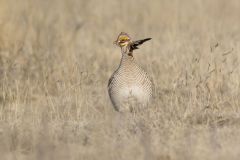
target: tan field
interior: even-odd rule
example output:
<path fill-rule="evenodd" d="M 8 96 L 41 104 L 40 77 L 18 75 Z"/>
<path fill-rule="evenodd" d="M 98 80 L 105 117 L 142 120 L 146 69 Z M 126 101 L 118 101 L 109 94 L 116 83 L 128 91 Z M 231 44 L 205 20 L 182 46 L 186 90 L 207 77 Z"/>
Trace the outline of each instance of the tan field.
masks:
<path fill-rule="evenodd" d="M 178 160 L 238 160 L 240 156 L 240 25 L 239 17 L 240 11 L 240 0 L 211 0 L 207 1 L 197 0 L 131 0 L 112 1 L 82 0 L 0 0 L 0 160 L 7 160 Z M 134 56 L 153 79 L 155 86 L 155 95 L 153 103 L 149 108 L 138 113 L 119 113 L 114 110 L 108 96 L 107 89 L 108 79 L 118 66 L 121 56 L 120 49 L 112 44 L 121 31 L 128 32 L 135 40 L 151 37 L 151 41 L 143 44 L 140 49 L 135 51 Z"/>

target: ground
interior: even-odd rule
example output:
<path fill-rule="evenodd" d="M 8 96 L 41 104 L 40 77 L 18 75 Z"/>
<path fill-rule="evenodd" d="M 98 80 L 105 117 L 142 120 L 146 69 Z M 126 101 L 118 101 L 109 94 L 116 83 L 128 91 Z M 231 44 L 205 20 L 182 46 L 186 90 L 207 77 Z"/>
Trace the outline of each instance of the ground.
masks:
<path fill-rule="evenodd" d="M 240 39 L 240 2 L 236 0 L 215 0 L 207 1 L 197 0 L 193 1 L 189 0 L 148 0 L 116 1 L 106 0 L 102 1 L 92 0 L 87 1 L 67 0 L 24 0 L 20 2 L 16 0 L 0 0 L 0 149 L 1 159 L 8 160 L 51 160 L 55 159 L 64 160 L 93 160 L 97 159 L 108 160 L 112 159 L 125 160 L 141 159 L 166 160 L 237 160 L 240 156 L 240 71 L 239 65 Z M 107 93 L 107 86 L 108 80 L 112 73 L 118 66 L 121 56 L 119 47 L 113 46 L 113 42 L 121 31 L 128 32 L 133 39 L 152 38 L 149 42 L 141 46 L 134 54 L 137 61 L 149 74 L 155 85 L 155 95 L 153 103 L 147 109 L 137 113 L 127 113 L 123 114 L 116 112 L 112 106 Z"/>

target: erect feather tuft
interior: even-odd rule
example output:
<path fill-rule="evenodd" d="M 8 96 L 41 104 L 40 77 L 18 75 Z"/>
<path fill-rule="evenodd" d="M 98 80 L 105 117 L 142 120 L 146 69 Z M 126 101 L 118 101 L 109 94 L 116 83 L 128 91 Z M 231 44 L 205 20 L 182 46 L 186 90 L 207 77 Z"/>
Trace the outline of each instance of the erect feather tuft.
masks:
<path fill-rule="evenodd" d="M 142 44 L 147 41 L 151 40 L 153 38 L 144 38 L 146 39 L 139 40 L 132 42 L 132 44 L 130 46 L 130 51 L 132 51 L 139 48 L 136 46 L 138 46 Z"/>

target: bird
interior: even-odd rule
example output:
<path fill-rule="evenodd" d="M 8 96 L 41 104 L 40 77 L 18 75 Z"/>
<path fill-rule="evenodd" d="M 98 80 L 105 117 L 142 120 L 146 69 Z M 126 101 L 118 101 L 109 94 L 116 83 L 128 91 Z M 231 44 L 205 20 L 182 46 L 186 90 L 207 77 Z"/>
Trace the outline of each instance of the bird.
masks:
<path fill-rule="evenodd" d="M 113 73 L 110 78 L 108 82 L 108 93 L 111 101 L 115 110 L 121 112 L 129 112 L 138 111 L 148 106 L 152 100 L 153 94 L 153 84 L 152 80 L 144 70 L 141 66 L 140 67 L 134 58 L 133 53 L 134 50 L 139 49 L 139 46 L 153 38 L 147 38 L 139 40 L 133 41 L 129 35 L 125 32 L 121 32 L 118 36 L 116 41 L 114 41 L 114 44 L 121 48 L 121 53 L 122 55 L 120 63 L 117 69 Z"/>

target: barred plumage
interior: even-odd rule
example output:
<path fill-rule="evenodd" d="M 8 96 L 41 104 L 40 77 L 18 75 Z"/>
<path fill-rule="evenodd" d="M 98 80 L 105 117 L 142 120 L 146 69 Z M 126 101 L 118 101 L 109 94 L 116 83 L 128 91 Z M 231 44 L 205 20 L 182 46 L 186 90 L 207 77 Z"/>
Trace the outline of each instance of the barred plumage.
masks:
<path fill-rule="evenodd" d="M 140 109 L 147 106 L 151 100 L 153 92 L 153 86 L 151 81 L 147 74 L 135 61 L 132 53 L 134 49 L 138 49 L 137 45 L 140 45 L 146 41 L 150 40 L 151 38 L 136 41 L 132 41 L 129 35 L 125 33 L 121 32 L 118 38 L 115 42 L 120 48 L 121 46 L 122 58 L 120 64 L 117 70 L 113 74 L 109 80 L 108 86 L 108 90 L 111 101 L 114 107 L 118 111 L 131 111 Z"/>

